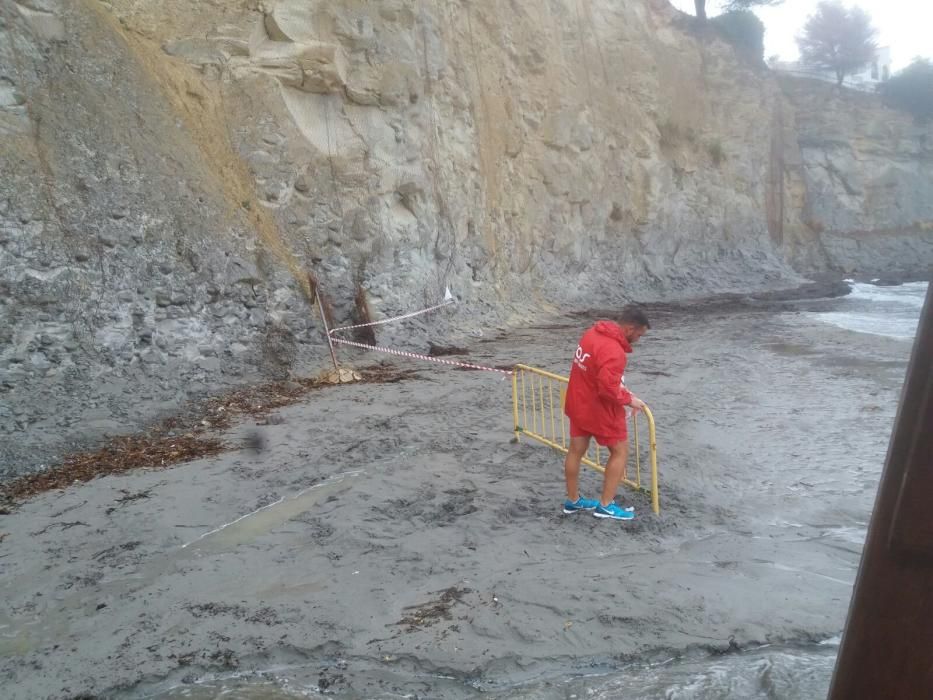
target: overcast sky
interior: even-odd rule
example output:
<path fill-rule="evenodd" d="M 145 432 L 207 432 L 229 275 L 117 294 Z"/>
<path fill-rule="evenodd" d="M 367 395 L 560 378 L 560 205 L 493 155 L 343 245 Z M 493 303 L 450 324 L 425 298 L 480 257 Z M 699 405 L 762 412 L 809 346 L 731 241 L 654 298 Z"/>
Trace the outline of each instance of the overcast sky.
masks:
<path fill-rule="evenodd" d="M 933 58 L 933 0 L 844 0 L 846 6 L 858 5 L 871 16 L 874 25 L 879 31 L 878 40 L 879 46 L 889 46 L 891 50 L 892 66 L 895 71 L 905 67 L 917 56 Z M 765 26 L 765 58 L 777 54 L 784 60 L 795 60 L 799 54 L 796 41 L 808 16 L 814 12 L 818 0 L 785 0 L 780 6 L 756 8 L 756 12 Z M 674 6 L 690 14 L 694 13 L 694 0 L 670 0 Z M 722 3 L 717 0 L 707 0 L 707 11 L 710 16 L 717 14 Z"/>

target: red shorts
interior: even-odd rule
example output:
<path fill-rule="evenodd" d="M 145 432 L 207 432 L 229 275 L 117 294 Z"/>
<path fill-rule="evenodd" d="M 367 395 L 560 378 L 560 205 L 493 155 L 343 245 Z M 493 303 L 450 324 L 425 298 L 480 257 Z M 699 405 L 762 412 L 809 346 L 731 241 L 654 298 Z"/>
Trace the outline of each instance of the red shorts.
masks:
<path fill-rule="evenodd" d="M 597 436 L 578 428 L 573 422 L 568 419 L 570 438 L 584 437 L 589 438 L 591 437 L 595 439 L 598 445 L 605 447 L 613 446 L 619 442 L 627 440 L 627 432 L 623 424 L 623 434 L 616 436 Z"/>

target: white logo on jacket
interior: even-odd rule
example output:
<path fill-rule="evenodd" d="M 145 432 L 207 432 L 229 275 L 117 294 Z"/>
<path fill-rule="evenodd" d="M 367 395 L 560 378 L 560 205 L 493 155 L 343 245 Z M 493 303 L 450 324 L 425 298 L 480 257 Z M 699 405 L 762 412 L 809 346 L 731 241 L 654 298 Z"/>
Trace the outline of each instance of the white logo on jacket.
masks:
<path fill-rule="evenodd" d="M 587 358 L 589 358 L 592 354 L 583 352 L 582 346 L 578 346 L 575 353 L 574 361 L 575 365 L 585 372 L 588 370 L 585 364 Z"/>
<path fill-rule="evenodd" d="M 575 352 L 574 363 L 578 368 L 585 372 L 587 371 L 586 360 L 592 355 L 583 351 L 582 346 L 578 346 Z M 623 372 L 620 378 L 620 388 L 625 388 L 625 376 Z"/>

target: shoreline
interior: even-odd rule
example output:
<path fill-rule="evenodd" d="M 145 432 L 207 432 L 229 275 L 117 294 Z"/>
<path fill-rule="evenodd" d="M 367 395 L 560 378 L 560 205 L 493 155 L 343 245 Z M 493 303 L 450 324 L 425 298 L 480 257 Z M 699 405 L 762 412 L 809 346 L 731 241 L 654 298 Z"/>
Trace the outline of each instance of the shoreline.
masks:
<path fill-rule="evenodd" d="M 70 463 L 108 450 L 111 445 L 132 445 L 148 434 L 164 432 L 162 426 L 176 422 L 187 423 L 209 417 L 202 407 L 224 402 L 227 397 L 235 397 L 268 387 L 299 385 L 307 386 L 314 381 L 314 376 L 299 376 L 293 373 L 290 379 L 282 380 L 264 380 L 259 377 L 247 382 L 218 384 L 171 406 L 142 412 L 150 414 L 149 418 L 126 419 L 119 425 L 97 432 L 92 429 L 79 442 L 73 442 L 69 451 L 63 452 L 52 443 L 44 451 L 43 464 L 35 464 L 19 470 L 10 467 L 4 472 L 0 472 L 0 504 L 12 484 L 23 479 L 58 470 Z M 673 301 L 643 302 L 632 301 L 649 311 L 664 313 L 673 312 L 717 310 L 747 307 L 777 308 L 780 303 L 800 300 L 831 299 L 848 294 L 851 288 L 840 275 L 825 275 L 794 287 L 743 293 L 728 293 Z M 571 318 L 597 316 L 613 317 L 614 309 L 569 310 L 563 315 Z M 916 276 L 886 278 L 885 284 L 901 284 L 913 281 L 930 281 Z M 187 452 L 193 456 L 205 451 L 193 443 Z M 187 430 L 210 434 L 217 431 L 205 430 L 195 424 Z M 547 318 L 561 316 L 550 314 L 538 319 L 539 323 L 546 322 Z M 325 359 L 317 358 L 317 366 L 326 368 Z M 379 355 L 376 364 L 385 359 L 384 355 Z M 452 339 L 462 344 L 463 338 Z M 213 449 L 226 449 L 215 444 Z M 59 454 L 57 458 L 51 458 L 54 452 Z M 284 393 L 294 393 L 289 388 Z"/>

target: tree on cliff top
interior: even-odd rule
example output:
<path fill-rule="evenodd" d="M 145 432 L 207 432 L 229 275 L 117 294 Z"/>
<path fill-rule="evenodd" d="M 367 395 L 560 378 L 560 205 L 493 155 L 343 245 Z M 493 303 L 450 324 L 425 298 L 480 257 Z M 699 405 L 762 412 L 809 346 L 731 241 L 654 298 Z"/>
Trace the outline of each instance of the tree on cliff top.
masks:
<path fill-rule="evenodd" d="M 734 12 L 742 10 L 748 10 L 754 6 L 772 6 L 780 4 L 784 0 L 728 0 L 721 5 L 724 13 Z M 704 22 L 708 19 L 706 10 L 707 0 L 694 0 L 696 15 L 698 19 Z"/>
<path fill-rule="evenodd" d="M 724 13 L 712 19 L 709 24 L 727 41 L 734 46 L 739 54 L 746 57 L 756 64 L 762 64 L 764 52 L 764 37 L 765 29 L 763 24 L 753 12 L 746 10 L 739 10 Z"/>
<path fill-rule="evenodd" d="M 933 60 L 917 58 L 907 67 L 883 83 L 881 90 L 885 100 L 890 105 L 908 111 L 921 120 L 933 120 Z"/>
<path fill-rule="evenodd" d="M 797 39 L 803 62 L 810 65 L 835 71 L 838 86 L 842 85 L 845 77 L 870 63 L 876 57 L 877 47 L 875 40 L 877 30 L 872 26 L 870 17 L 858 7 L 845 8 L 839 0 L 823 0 L 819 4 L 815 13 L 808 18 L 802 35 Z"/>

